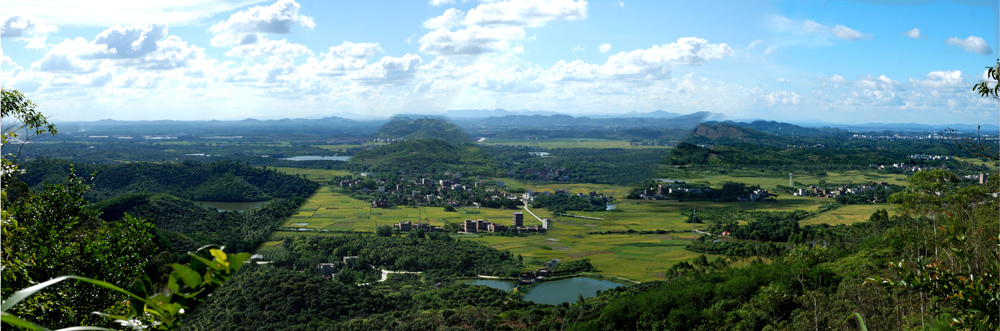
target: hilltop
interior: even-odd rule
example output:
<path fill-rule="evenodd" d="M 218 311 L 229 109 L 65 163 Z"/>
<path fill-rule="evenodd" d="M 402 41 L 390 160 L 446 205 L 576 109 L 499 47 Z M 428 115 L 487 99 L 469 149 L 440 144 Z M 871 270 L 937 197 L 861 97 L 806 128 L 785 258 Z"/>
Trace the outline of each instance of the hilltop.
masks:
<path fill-rule="evenodd" d="M 449 142 L 461 144 L 471 142 L 466 134 L 457 126 L 449 122 L 440 119 L 430 118 L 425 118 L 411 119 L 407 117 L 399 117 L 382 126 L 375 134 L 375 138 L 384 138 L 388 139 L 397 138 L 403 138 L 407 140 L 422 139 L 438 139 Z"/>

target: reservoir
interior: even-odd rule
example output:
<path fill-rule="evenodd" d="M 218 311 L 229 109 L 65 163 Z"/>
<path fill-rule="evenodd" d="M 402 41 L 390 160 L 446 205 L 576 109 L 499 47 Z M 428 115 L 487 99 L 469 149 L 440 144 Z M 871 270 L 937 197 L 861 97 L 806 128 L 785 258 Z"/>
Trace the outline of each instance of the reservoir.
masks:
<path fill-rule="evenodd" d="M 596 296 L 597 292 L 606 290 L 622 286 L 622 284 L 608 281 L 582 277 L 577 277 L 555 281 L 538 282 L 527 288 L 527 292 L 523 298 L 524 300 L 542 304 L 558 305 L 563 302 L 575 302 L 580 294 L 585 298 L 590 298 Z M 509 281 L 486 279 L 477 279 L 475 280 L 460 280 L 459 282 L 471 285 L 482 285 L 510 292 L 516 287 L 516 281 Z"/>
<path fill-rule="evenodd" d="M 282 160 L 297 161 L 313 161 L 317 160 L 336 161 L 350 161 L 352 157 L 350 156 L 295 156 L 297 157 L 286 158 L 282 158 Z"/>
<path fill-rule="evenodd" d="M 234 211 L 241 212 L 248 209 L 256 208 L 260 207 L 269 203 L 271 201 L 245 202 L 222 202 L 200 201 L 192 201 L 204 207 L 208 207 L 213 208 L 221 212 L 228 211 Z"/>

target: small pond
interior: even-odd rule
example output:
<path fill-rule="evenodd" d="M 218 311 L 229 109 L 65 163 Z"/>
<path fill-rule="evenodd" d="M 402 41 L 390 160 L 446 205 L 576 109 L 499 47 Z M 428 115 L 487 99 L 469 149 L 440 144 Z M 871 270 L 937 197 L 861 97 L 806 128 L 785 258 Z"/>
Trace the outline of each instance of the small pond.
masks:
<path fill-rule="evenodd" d="M 527 292 L 523 299 L 529 301 L 541 304 L 546 304 L 557 305 L 563 302 L 575 302 L 580 294 L 587 299 L 596 296 L 597 292 L 615 288 L 624 285 L 614 282 L 583 277 L 576 277 L 555 281 L 551 281 L 539 282 L 527 288 Z M 463 283 L 473 285 L 482 285 L 506 291 L 512 291 L 516 286 L 516 281 L 509 281 L 486 279 L 477 279 L 475 280 L 459 280 Z"/>
<path fill-rule="evenodd" d="M 270 201 L 246 202 L 222 202 L 200 201 L 193 201 L 202 206 L 207 207 L 214 208 L 219 211 L 235 211 L 240 212 L 248 209 L 257 208 L 270 203 Z"/>
<path fill-rule="evenodd" d="M 317 160 L 336 161 L 350 161 L 352 157 L 350 156 L 295 156 L 297 157 L 286 158 L 282 158 L 282 160 L 297 161 L 313 161 Z"/>
<path fill-rule="evenodd" d="M 606 206 L 606 210 L 614 210 L 616 209 L 616 205 L 613 205 L 609 204 Z"/>

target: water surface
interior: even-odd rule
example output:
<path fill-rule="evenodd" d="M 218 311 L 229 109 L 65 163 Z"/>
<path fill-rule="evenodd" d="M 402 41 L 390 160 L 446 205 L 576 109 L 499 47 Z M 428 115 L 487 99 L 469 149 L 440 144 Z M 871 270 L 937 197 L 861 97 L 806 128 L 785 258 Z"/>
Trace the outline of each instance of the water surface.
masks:
<path fill-rule="evenodd" d="M 525 300 L 541 304 L 546 304 L 557 305 L 563 302 L 575 302 L 581 294 L 585 298 L 590 298 L 596 296 L 597 292 L 615 288 L 624 285 L 614 282 L 583 277 L 576 277 L 555 281 L 538 282 L 529 287 L 525 287 L 527 292 L 523 298 Z M 462 283 L 473 285 L 482 285 L 507 291 L 511 291 L 516 285 L 516 281 L 509 281 L 485 279 L 478 279 L 476 280 L 461 280 Z"/>

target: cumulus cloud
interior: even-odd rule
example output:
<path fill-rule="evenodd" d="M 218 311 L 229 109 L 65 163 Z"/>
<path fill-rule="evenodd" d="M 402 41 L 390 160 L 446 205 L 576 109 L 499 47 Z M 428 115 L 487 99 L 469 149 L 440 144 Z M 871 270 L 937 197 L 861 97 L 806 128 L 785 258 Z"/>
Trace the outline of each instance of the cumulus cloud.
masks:
<path fill-rule="evenodd" d="M 921 34 L 921 31 L 917 28 L 913 28 L 913 29 L 906 32 L 900 33 L 900 34 L 908 37 L 913 39 L 917 39 L 924 38 Z"/>
<path fill-rule="evenodd" d="M 89 42 L 82 38 L 68 39 L 53 46 L 42 59 L 32 64 L 32 68 L 43 72 L 83 74 L 96 71 L 105 64 L 141 69 L 160 70 L 187 67 L 191 62 L 204 57 L 203 49 L 190 45 L 176 36 L 169 36 L 166 25 L 153 24 L 144 26 L 117 26 L 106 29 Z"/>
<path fill-rule="evenodd" d="M 441 6 L 447 4 L 453 4 L 454 2 L 454 0 L 430 0 L 429 4 L 433 6 Z"/>
<path fill-rule="evenodd" d="M 604 43 L 606 44 L 601 44 L 599 47 L 599 49 L 601 53 L 605 53 L 609 52 L 612 48 L 612 45 L 609 43 Z"/>
<path fill-rule="evenodd" d="M 268 6 L 255 6 L 245 10 L 234 13 L 226 20 L 217 22 L 208 29 L 216 34 L 211 40 L 212 45 L 218 47 L 233 47 L 225 55 L 236 57 L 297 57 L 311 54 L 310 50 L 304 45 L 289 43 L 286 39 L 272 40 L 264 36 L 268 34 L 288 34 L 294 26 L 298 25 L 307 29 L 315 28 L 313 18 L 299 14 L 300 5 L 293 0 L 280 0 Z"/>
<path fill-rule="evenodd" d="M 911 78 L 910 81 L 913 86 L 936 89 L 960 89 L 965 88 L 968 86 L 962 76 L 962 72 L 958 70 L 951 70 L 949 71 L 932 71 L 925 76 L 924 79 L 915 79 Z"/>
<path fill-rule="evenodd" d="M 655 45 L 648 49 L 640 49 L 611 55 L 603 65 L 592 64 L 577 60 L 571 62 L 559 61 L 549 69 L 546 75 L 548 80 L 554 82 L 576 82 L 602 80 L 607 81 L 616 81 L 647 84 L 651 81 L 669 78 L 672 68 L 679 65 L 688 66 L 697 66 L 709 61 L 732 55 L 734 51 L 727 44 L 713 44 L 704 39 L 691 37 L 686 37 L 669 44 Z"/>
<path fill-rule="evenodd" d="M 312 53 L 306 46 L 287 42 L 285 39 L 277 40 L 261 39 L 258 42 L 236 46 L 226 53 L 227 56 L 240 57 L 268 57 L 272 56 L 295 57 L 307 55 Z"/>
<path fill-rule="evenodd" d="M 243 11 L 232 14 L 229 19 L 215 23 L 209 30 L 214 33 L 256 33 L 287 34 L 295 24 L 311 29 L 316 25 L 311 17 L 297 14 L 301 6 L 293 0 L 280 0 L 269 6 L 255 6 Z"/>
<path fill-rule="evenodd" d="M 441 15 L 427 20 L 423 24 L 424 27 L 429 29 L 448 28 L 452 28 L 460 26 L 465 13 L 462 11 L 454 8 L 450 8 Z"/>
<path fill-rule="evenodd" d="M 152 24 L 145 26 L 118 26 L 109 28 L 103 31 L 95 37 L 92 44 L 101 48 L 100 50 L 86 55 L 87 57 L 96 58 L 135 58 L 143 56 L 157 50 L 157 42 L 165 38 L 168 33 L 168 29 L 166 25 L 158 24 Z"/>
<path fill-rule="evenodd" d="M 46 47 L 45 42 L 48 34 L 59 31 L 56 26 L 46 24 L 36 19 L 18 15 L 14 15 L 5 19 L 0 29 L 0 38 L 10 38 L 16 40 L 28 42 L 27 48 L 42 48 Z"/>
<path fill-rule="evenodd" d="M 340 45 L 332 47 L 325 53 L 321 54 L 319 58 L 310 57 L 303 66 L 302 70 L 320 76 L 342 76 L 365 68 L 368 58 L 376 54 L 384 52 L 378 43 L 359 43 L 345 42 Z"/>
<path fill-rule="evenodd" d="M 985 41 L 983 38 L 976 36 L 970 36 L 964 39 L 960 39 L 956 37 L 952 37 L 945 40 L 945 44 L 962 47 L 965 51 L 972 52 L 982 55 L 988 55 L 993 52 L 990 46 Z"/>
<path fill-rule="evenodd" d="M 495 52 L 510 48 L 509 40 L 519 40 L 525 38 L 525 31 L 519 27 L 489 27 L 476 25 L 452 31 L 442 28 L 432 31 L 420 38 L 419 42 L 421 43 L 420 52 L 442 55 L 477 55 L 490 52 Z"/>
<path fill-rule="evenodd" d="M 464 20 L 465 25 L 502 25 L 535 27 L 544 26 L 547 21 L 556 20 L 584 20 L 587 15 L 588 3 L 583 0 L 545 0 L 541 1 L 523 0 L 508 0 L 484 3 L 469 11 Z"/>
<path fill-rule="evenodd" d="M 417 71 L 422 61 L 418 55 L 414 54 L 407 54 L 402 57 L 397 58 L 388 56 L 383 57 L 380 61 L 366 66 L 363 70 L 356 71 L 351 75 L 351 79 L 365 85 L 400 85 L 409 81 Z"/>
<path fill-rule="evenodd" d="M 466 12 L 453 8 L 446 10 L 442 15 L 429 19 L 423 23 L 424 27 L 432 30 L 420 38 L 420 52 L 429 53 L 441 56 L 466 56 L 505 51 L 523 54 L 524 48 L 512 42 L 524 39 L 526 34 L 524 27 L 540 27 L 553 20 L 584 20 L 587 14 L 588 4 L 585 0 L 546 0 L 542 1 L 522 0 L 502 0 L 500 1 L 484 1 Z"/>
<path fill-rule="evenodd" d="M 4 54 L 2 48 L 0 48 L 0 65 L 12 65 L 10 66 L 16 65 L 16 63 L 12 61 L 12 59 Z"/>

